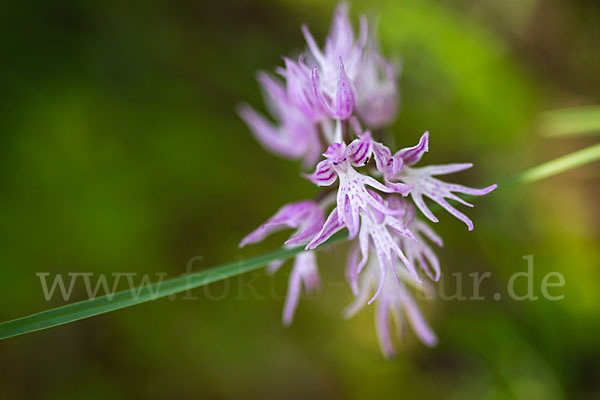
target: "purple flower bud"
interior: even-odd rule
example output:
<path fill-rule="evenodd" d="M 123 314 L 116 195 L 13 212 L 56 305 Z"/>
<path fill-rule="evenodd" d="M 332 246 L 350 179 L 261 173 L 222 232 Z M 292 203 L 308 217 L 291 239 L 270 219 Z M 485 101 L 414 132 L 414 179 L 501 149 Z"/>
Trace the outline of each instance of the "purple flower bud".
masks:
<path fill-rule="evenodd" d="M 301 27 L 309 49 L 309 56 L 315 63 L 312 73 L 312 80 L 314 92 L 322 107 L 332 118 L 343 120 L 350 118 L 354 111 L 356 100 L 356 91 L 353 81 L 362 71 L 363 58 L 367 32 L 366 18 L 361 17 L 359 39 L 355 42 L 354 35 L 348 15 L 348 6 L 343 3 L 338 6 L 335 14 L 329 36 L 326 40 L 324 51 L 321 51 L 306 26 Z"/>
<path fill-rule="evenodd" d="M 331 101 L 327 99 L 328 95 L 324 91 L 322 87 L 318 71 L 317 66 L 313 67 L 312 77 L 314 93 L 316 97 L 319 101 L 322 107 L 330 117 L 339 120 L 345 120 L 351 117 L 354 111 L 355 99 L 355 90 L 352 83 L 348 78 L 345 72 L 343 63 L 340 58 L 339 76 L 335 93 Z"/>
<path fill-rule="evenodd" d="M 399 103 L 399 96 L 397 84 L 397 74 L 392 64 L 382 56 L 377 45 L 374 32 L 372 32 L 366 48 L 361 72 L 357 77 L 355 81 L 358 96 L 357 101 L 357 110 L 358 114 L 368 127 L 375 129 L 383 127 L 392 123 L 396 116 Z"/>

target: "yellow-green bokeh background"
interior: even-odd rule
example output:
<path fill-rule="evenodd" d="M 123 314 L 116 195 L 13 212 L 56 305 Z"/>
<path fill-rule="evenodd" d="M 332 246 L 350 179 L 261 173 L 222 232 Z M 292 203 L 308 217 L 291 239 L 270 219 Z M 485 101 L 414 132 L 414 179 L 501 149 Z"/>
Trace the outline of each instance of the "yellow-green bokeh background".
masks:
<path fill-rule="evenodd" d="M 297 52 L 304 46 L 299 28 L 305 22 L 322 43 L 335 4 L 330 1 L 113 1 L 3 2 L 0 6 L 0 238 L 0 320 L 7 320 L 64 303 L 58 298 L 45 302 L 37 273 L 92 272 L 96 274 L 122 272 L 180 275 L 192 257 L 202 256 L 196 270 L 277 248 L 285 235 L 276 235 L 259 245 L 239 250 L 238 240 L 286 202 L 313 197 L 318 189 L 299 177 L 299 165 L 263 152 L 233 110 L 241 99 L 261 108 L 260 90 L 254 79 L 255 71 L 281 64 L 280 55 Z M 418 343 L 410 330 L 394 361 L 386 362 L 379 351 L 370 308 L 348 321 L 340 317 L 352 294 L 343 282 L 344 246 L 319 256 L 325 292 L 300 304 L 293 326 L 282 328 L 280 320 L 288 269 L 270 278 L 261 272 L 194 291 L 199 300 L 161 300 L 57 328 L 0 342 L 0 399 L 303 399 L 310 398 L 591 399 L 600 397 L 600 316 L 599 176 L 597 163 L 536 184 L 495 192 L 467 211 L 477 225 L 473 232 L 443 212 L 436 227 L 447 243 L 439 253 L 445 274 L 492 272 L 480 291 L 487 301 L 438 301 L 423 308 L 441 343 L 431 350 Z M 386 55 L 402 55 L 402 109 L 392 130 L 397 146 L 413 145 L 424 130 L 431 131 L 430 150 L 423 163 L 474 162 L 477 167 L 450 179 L 478 187 L 530 166 L 597 142 L 597 137 L 542 139 L 536 124 L 537 113 L 551 108 L 600 103 L 600 5 L 596 0 L 354 1 L 351 11 L 379 15 L 379 33 Z M 492 294 L 505 291 L 510 275 L 526 269 L 525 255 L 534 255 L 534 284 L 537 296 L 543 275 L 554 270 L 565 275 L 562 301 L 493 301 Z M 84 287 L 77 285 L 73 300 L 85 298 Z"/>

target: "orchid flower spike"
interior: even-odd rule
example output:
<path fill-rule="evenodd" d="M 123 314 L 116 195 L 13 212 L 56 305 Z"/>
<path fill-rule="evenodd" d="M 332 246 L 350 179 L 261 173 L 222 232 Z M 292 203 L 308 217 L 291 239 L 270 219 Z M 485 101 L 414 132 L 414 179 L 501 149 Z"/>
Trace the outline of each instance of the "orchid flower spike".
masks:
<path fill-rule="evenodd" d="M 421 341 L 429 347 L 438 340 L 425 320 L 410 292 L 411 288 L 431 292 L 431 282 L 439 281 L 441 273 L 440 262 L 434 251 L 435 246 L 443 246 L 442 239 L 425 223 L 419 212 L 432 222 L 438 221 L 423 199 L 429 197 L 473 230 L 473 222 L 447 200 L 472 206 L 456 194 L 483 196 L 495 189 L 496 185 L 478 189 L 444 182 L 434 177 L 470 168 L 470 163 L 415 167 L 429 148 L 429 133 L 425 132 L 417 145 L 394 152 L 376 135 L 396 118 L 399 99 L 397 80 L 398 71 L 383 57 L 373 31 L 368 31 L 366 18 L 361 15 L 359 32 L 356 38 L 349 17 L 349 7 L 343 2 L 336 9 L 329 34 L 322 50 L 306 26 L 302 27 L 308 49 L 296 59 L 283 57 L 285 67 L 276 67 L 277 79 L 266 73 L 258 74 L 267 106 L 275 123 L 245 104 L 237 110 L 257 139 L 267 150 L 286 158 L 303 161 L 304 168 L 313 172 L 301 174 L 322 191 L 314 199 L 288 204 L 241 241 L 240 246 L 260 241 L 273 232 L 287 228 L 297 229 L 283 246 L 304 246 L 305 251 L 295 257 L 289 279 L 287 295 L 283 311 L 283 323 L 291 324 L 302 291 L 311 292 L 320 287 L 315 250 L 337 232 L 348 230 L 347 241 L 351 242 L 346 273 L 355 300 L 346 311 L 347 317 L 375 301 L 376 328 L 382 350 L 387 358 L 395 352 L 390 322 L 394 321 L 400 334 L 408 323 Z M 279 269 L 284 261 L 271 262 L 267 269 L 270 274 Z M 376 130 L 374 135 L 363 127 Z"/>

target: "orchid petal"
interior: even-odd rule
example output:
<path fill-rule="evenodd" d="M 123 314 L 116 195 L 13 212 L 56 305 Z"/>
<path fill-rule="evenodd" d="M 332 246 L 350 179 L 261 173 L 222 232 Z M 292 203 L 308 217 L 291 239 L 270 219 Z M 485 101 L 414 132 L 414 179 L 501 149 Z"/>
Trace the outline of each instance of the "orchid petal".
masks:
<path fill-rule="evenodd" d="M 352 83 L 346 74 L 343 63 L 340 57 L 339 74 L 339 78 L 335 95 L 332 106 L 334 118 L 341 120 L 345 120 L 351 117 L 354 110 L 355 102 L 355 90 Z"/>
<path fill-rule="evenodd" d="M 331 237 L 334 234 L 345 227 L 338 218 L 338 214 L 336 209 L 334 208 L 323 225 L 321 229 L 308 244 L 306 247 L 306 250 L 310 250 L 314 249 Z"/>
<path fill-rule="evenodd" d="M 327 160 L 323 160 L 317 164 L 316 168 L 314 173 L 309 175 L 305 175 L 305 179 L 306 178 L 315 184 L 319 186 L 329 186 L 335 182 L 337 178 L 337 174 L 336 173 L 331 166 L 330 162 Z"/>
<path fill-rule="evenodd" d="M 394 156 L 402 159 L 405 166 L 406 165 L 411 166 L 415 164 L 420 160 L 424 153 L 428 151 L 428 143 L 429 133 L 427 130 L 421 137 L 418 144 L 412 147 L 403 149 L 397 152 Z"/>

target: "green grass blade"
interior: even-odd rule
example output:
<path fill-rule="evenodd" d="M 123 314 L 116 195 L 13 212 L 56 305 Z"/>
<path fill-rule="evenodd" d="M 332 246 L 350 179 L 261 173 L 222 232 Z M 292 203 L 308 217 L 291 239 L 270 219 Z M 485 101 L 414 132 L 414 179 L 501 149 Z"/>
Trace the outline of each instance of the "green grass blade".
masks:
<path fill-rule="evenodd" d="M 104 296 L 58 307 L 20 318 L 0 323 L 0 340 L 23 334 L 49 328 L 161 298 L 170 295 L 179 293 L 221 280 L 242 274 L 262 267 L 275 260 L 287 259 L 302 251 L 304 246 L 299 246 L 292 248 L 279 250 L 242 261 L 227 264 L 207 270 L 164 281 L 140 288 L 118 292 L 110 297 Z M 514 185 L 533 182 L 600 159 L 600 143 L 593 146 L 542 164 L 503 180 L 499 182 L 499 188 L 509 187 Z M 340 241 L 346 237 L 346 233 L 340 231 L 321 246 L 325 246 Z"/>
<path fill-rule="evenodd" d="M 586 134 L 600 133 L 600 106 L 588 106 L 550 111 L 540 114 L 538 122 L 538 128 L 542 136 L 551 137 Z"/>
<path fill-rule="evenodd" d="M 524 171 L 504 179 L 498 182 L 499 188 L 502 188 L 519 184 L 530 183 L 558 174 L 585 164 L 600 160 L 600 143 L 583 149 L 533 167 Z"/>
<path fill-rule="evenodd" d="M 207 270 L 168 280 L 139 288 L 135 288 L 118 292 L 110 296 L 104 296 L 78 302 L 58 307 L 20 318 L 0 323 L 0 340 L 23 334 L 49 328 L 83 319 L 154 300 L 170 295 L 179 293 L 245 273 L 260 268 L 275 260 L 287 259 L 302 251 L 304 246 L 298 246 L 290 249 L 282 249 L 245 260 L 227 264 Z M 323 246 L 344 239 L 345 233 L 332 236 Z"/>

